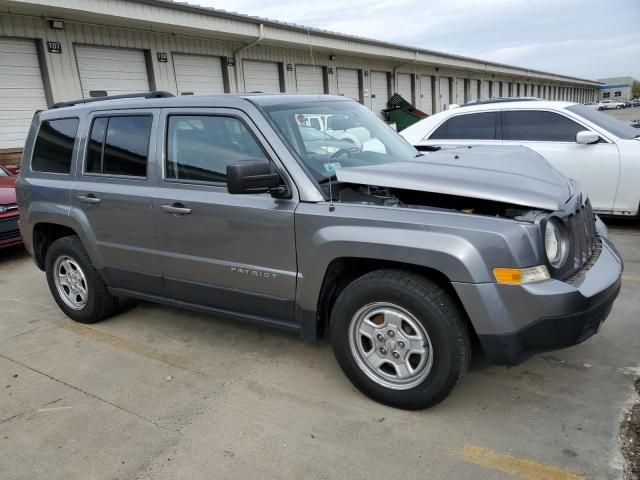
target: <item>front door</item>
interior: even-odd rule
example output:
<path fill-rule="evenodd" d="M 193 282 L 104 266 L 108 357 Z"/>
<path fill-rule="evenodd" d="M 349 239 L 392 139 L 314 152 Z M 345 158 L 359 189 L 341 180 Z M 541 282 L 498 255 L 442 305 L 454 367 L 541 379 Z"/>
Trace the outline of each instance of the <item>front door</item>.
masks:
<path fill-rule="evenodd" d="M 595 211 L 602 213 L 612 213 L 620 175 L 620 160 L 617 146 L 604 139 L 595 144 L 576 144 L 576 132 L 590 129 L 557 112 L 529 110 L 507 111 L 502 112 L 502 123 L 503 141 L 505 145 L 513 144 L 522 145 L 534 150 L 566 176 L 576 180 L 588 195 Z"/>
<path fill-rule="evenodd" d="M 159 181 L 157 195 L 154 199 L 154 216 L 157 228 L 161 262 L 168 294 L 175 299 L 193 304 L 208 306 L 220 311 L 248 316 L 260 321 L 294 327 L 294 303 L 297 271 L 294 232 L 294 214 L 297 200 L 276 199 L 268 194 L 230 195 L 226 187 L 226 165 L 240 161 L 262 159 L 274 160 L 275 156 L 247 116 L 231 109 L 180 110 L 166 109 L 162 115 L 162 129 L 165 145 L 162 177 Z"/>
<path fill-rule="evenodd" d="M 72 213 L 80 217 L 77 221 L 88 224 L 87 230 L 95 237 L 89 241 L 97 250 L 99 257 L 96 261 L 110 286 L 154 294 L 163 294 L 163 289 L 152 210 L 151 198 L 155 189 L 156 175 L 155 165 L 147 160 L 155 157 L 155 145 L 150 140 L 152 128 L 160 113 L 156 110 L 127 110 L 123 111 L 103 112 L 90 116 L 83 137 L 87 137 L 77 175 L 71 193 Z"/>

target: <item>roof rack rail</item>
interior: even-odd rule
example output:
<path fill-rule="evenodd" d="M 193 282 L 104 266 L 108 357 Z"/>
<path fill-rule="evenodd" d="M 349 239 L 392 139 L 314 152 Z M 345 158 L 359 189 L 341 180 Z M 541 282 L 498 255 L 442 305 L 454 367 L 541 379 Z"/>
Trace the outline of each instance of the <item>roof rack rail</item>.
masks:
<path fill-rule="evenodd" d="M 473 100 L 465 103 L 461 106 L 483 105 L 485 104 L 500 103 L 516 102 L 525 101 L 541 101 L 545 99 L 534 97 L 493 97 L 495 98 Z"/>
<path fill-rule="evenodd" d="M 102 96 L 55 103 L 51 108 L 52 109 L 62 108 L 77 105 L 102 101 L 135 98 L 143 98 L 147 99 L 162 98 L 175 97 L 172 93 L 165 91 L 156 91 L 154 92 L 145 92 L 107 96 Z"/>

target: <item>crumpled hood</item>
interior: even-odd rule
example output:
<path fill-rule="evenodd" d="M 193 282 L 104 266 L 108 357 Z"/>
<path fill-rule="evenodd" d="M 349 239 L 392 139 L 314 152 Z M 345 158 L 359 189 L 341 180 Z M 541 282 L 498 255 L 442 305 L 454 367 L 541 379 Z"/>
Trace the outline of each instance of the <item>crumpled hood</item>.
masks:
<path fill-rule="evenodd" d="M 13 176 L 2 176 L 0 179 L 0 205 L 16 204 L 16 195 L 15 186 L 17 177 Z"/>
<path fill-rule="evenodd" d="M 428 192 L 488 200 L 554 211 L 562 209 L 573 194 L 571 182 L 539 155 L 529 148 L 518 146 L 475 146 L 443 149 L 411 160 L 364 167 L 352 167 L 337 169 L 336 174 L 338 181 L 343 182 Z"/>

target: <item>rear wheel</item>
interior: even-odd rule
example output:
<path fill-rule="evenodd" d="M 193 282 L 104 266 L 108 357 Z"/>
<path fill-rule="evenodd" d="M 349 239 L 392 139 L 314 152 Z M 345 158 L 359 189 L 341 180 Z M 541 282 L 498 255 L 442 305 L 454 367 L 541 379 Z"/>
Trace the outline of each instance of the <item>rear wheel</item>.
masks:
<path fill-rule="evenodd" d="M 94 323 L 112 314 L 117 307 L 117 298 L 110 294 L 104 282 L 92 264 L 78 237 L 74 236 L 60 238 L 52 243 L 46 252 L 45 265 L 48 285 L 53 296 L 58 305 L 69 318 L 81 323 Z"/>
<path fill-rule="evenodd" d="M 364 394 L 382 403 L 405 409 L 427 408 L 444 400 L 467 370 L 471 352 L 469 336 L 463 314 L 445 290 L 433 281 L 413 273 L 396 270 L 380 270 L 368 274 L 354 281 L 341 293 L 334 306 L 331 317 L 331 341 L 337 360 L 347 376 Z"/>

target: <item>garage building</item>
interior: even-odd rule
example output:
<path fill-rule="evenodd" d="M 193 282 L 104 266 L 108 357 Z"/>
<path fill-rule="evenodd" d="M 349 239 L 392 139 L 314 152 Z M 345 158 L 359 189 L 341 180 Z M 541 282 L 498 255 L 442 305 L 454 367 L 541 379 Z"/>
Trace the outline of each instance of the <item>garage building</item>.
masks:
<path fill-rule="evenodd" d="M 481 98 L 527 95 L 584 102 L 594 100 L 602 84 L 598 82 L 378 41 L 163 0 L 85 0 L 73 3 L 63 0 L 13 0 L 0 6 L 0 118 L 0 162 L 18 160 L 34 112 L 64 100 L 162 89 L 180 96 L 248 92 L 276 92 L 343 95 L 361 103 L 380 115 L 392 93 L 397 93 L 430 115 L 450 106 Z"/>

